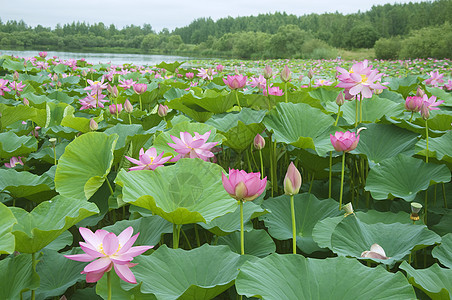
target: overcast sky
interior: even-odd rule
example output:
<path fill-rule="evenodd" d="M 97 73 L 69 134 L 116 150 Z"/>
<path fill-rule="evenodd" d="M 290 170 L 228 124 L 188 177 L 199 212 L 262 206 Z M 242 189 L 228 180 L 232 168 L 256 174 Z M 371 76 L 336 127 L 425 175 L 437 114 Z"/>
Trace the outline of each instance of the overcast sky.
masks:
<path fill-rule="evenodd" d="M 107 0 L 0 0 L 0 17 L 3 23 L 9 20 L 23 20 L 30 26 L 41 25 L 54 28 L 57 23 L 64 24 L 76 21 L 84 21 L 91 24 L 101 22 L 107 25 L 114 24 L 120 28 L 132 24 L 137 25 L 150 24 L 157 33 L 165 27 L 171 31 L 177 27 L 182 27 L 190 24 L 193 20 L 203 17 L 210 17 L 215 20 L 225 17 L 230 17 L 257 15 L 261 13 L 285 12 L 299 16 L 312 13 L 339 12 L 344 14 L 367 11 L 374 5 L 415 2 L 422 2 L 418 0 L 409 1 L 401 0 L 396 1 L 390 0 L 317 0 L 313 1 L 299 0 L 214 0 Z"/>

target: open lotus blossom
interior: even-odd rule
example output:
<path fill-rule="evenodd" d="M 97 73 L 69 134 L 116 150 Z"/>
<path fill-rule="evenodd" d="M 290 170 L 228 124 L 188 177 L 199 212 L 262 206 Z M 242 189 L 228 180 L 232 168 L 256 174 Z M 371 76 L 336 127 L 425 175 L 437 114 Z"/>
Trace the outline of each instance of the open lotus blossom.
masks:
<path fill-rule="evenodd" d="M 390 258 L 391 257 L 387 257 L 383 248 L 379 245 L 375 243 L 371 246 L 370 251 L 365 251 L 361 253 L 361 257 L 366 258 L 381 259 L 385 260 Z"/>
<path fill-rule="evenodd" d="M 185 75 L 187 79 L 193 79 L 194 75 L 194 73 L 192 72 L 187 72 Z"/>
<path fill-rule="evenodd" d="M 231 89 L 240 89 L 244 87 L 245 87 L 247 80 L 247 76 L 244 76 L 240 74 L 236 75 L 227 75 L 227 79 L 223 78 L 224 83 Z"/>
<path fill-rule="evenodd" d="M 323 79 L 316 79 L 314 83 L 315 83 L 314 87 L 326 86 L 330 86 L 332 83 L 331 81 Z"/>
<path fill-rule="evenodd" d="M 428 85 L 437 87 L 439 84 L 444 83 L 444 78 L 443 80 L 444 74 L 439 74 L 438 70 L 436 70 L 429 73 L 427 73 L 431 76 L 424 82 L 427 86 Z"/>
<path fill-rule="evenodd" d="M 3 96 L 4 94 L 4 92 L 9 92 L 11 91 L 7 86 L 9 82 L 9 81 L 4 79 L 0 79 L 0 96 Z"/>
<path fill-rule="evenodd" d="M 386 87 L 381 84 L 381 78 L 383 74 L 378 72 L 378 70 L 371 70 L 371 67 L 368 67 L 368 63 L 367 60 L 364 61 L 353 65 L 349 72 L 341 67 L 336 68 L 339 73 L 338 78 L 341 82 L 335 87 L 340 87 L 346 89 L 350 95 L 357 96 L 360 92 L 364 98 L 372 98 L 372 91 L 379 89 L 385 89 Z"/>
<path fill-rule="evenodd" d="M 91 92 L 92 94 L 96 93 L 97 94 L 102 93 L 102 90 L 107 88 L 107 83 L 104 83 L 104 77 L 102 77 L 101 81 L 93 81 L 89 79 L 88 78 L 87 83 L 90 85 L 83 89 L 85 90 L 89 90 L 93 91 Z"/>
<path fill-rule="evenodd" d="M 140 95 L 144 93 L 145 91 L 146 93 L 147 88 L 147 84 L 144 83 L 140 84 L 136 83 L 138 84 L 133 84 L 133 89 L 135 92 L 135 93 Z"/>
<path fill-rule="evenodd" d="M 216 70 L 219 72 L 222 72 L 224 68 L 224 66 L 220 64 L 216 66 Z"/>
<path fill-rule="evenodd" d="M 15 81 L 11 82 L 10 83 L 10 87 L 17 92 L 22 91 L 23 91 L 23 89 L 26 85 L 27 84 L 22 84 L 22 81 L 18 82 L 13 82 Z"/>
<path fill-rule="evenodd" d="M 444 86 L 445 89 L 449 91 L 452 90 L 452 79 L 448 79 L 448 81 Z"/>
<path fill-rule="evenodd" d="M 263 75 L 259 75 L 259 77 L 253 77 L 252 76 L 250 84 L 252 88 L 257 87 L 262 90 L 266 88 L 266 80 Z"/>
<path fill-rule="evenodd" d="M 218 73 L 211 68 L 206 69 L 202 68 L 196 70 L 198 70 L 198 72 L 197 76 L 203 78 L 201 79 L 213 80 L 213 75 L 215 75 Z"/>
<path fill-rule="evenodd" d="M 117 275 L 123 280 L 129 283 L 136 284 L 136 280 L 130 268 L 137 264 L 131 262 L 134 257 L 140 255 L 154 246 L 140 246 L 132 247 L 139 234 L 132 236 L 133 228 L 129 226 L 117 236 L 113 233 L 103 230 L 98 230 L 94 233 L 89 229 L 81 227 L 79 229 L 80 233 L 86 242 L 79 242 L 81 249 L 86 253 L 73 255 L 63 255 L 69 259 L 84 262 L 90 262 L 80 274 L 86 274 L 86 282 L 96 282 L 101 279 L 104 273 L 110 271 L 113 267 Z"/>
<path fill-rule="evenodd" d="M 18 156 L 19 157 L 14 157 L 10 158 L 10 162 L 9 163 L 5 163 L 4 166 L 7 168 L 14 168 L 17 164 L 24 165 L 23 160 L 22 162 L 22 157 Z"/>
<path fill-rule="evenodd" d="M 127 80 L 120 81 L 120 82 L 119 86 L 125 88 L 123 89 L 128 89 L 132 87 L 132 86 L 137 82 L 132 79 L 125 79 Z"/>
<path fill-rule="evenodd" d="M 80 109 L 81 110 L 86 109 L 99 107 L 103 108 L 104 106 L 103 102 L 108 102 L 108 100 L 103 100 L 106 96 L 102 94 L 93 93 L 91 94 L 87 94 L 87 97 L 84 98 L 79 100 L 79 101 L 82 106 Z"/>
<path fill-rule="evenodd" d="M 188 132 L 180 132 L 180 139 L 174 136 L 169 135 L 176 144 L 168 143 L 169 146 L 175 149 L 175 152 L 180 153 L 170 161 L 177 161 L 182 158 L 199 158 L 205 161 L 209 161 L 209 159 L 215 155 L 210 151 L 218 142 L 212 142 L 206 143 L 212 131 L 209 131 L 202 135 L 201 136 L 198 132 L 194 132 L 194 137 Z"/>
<path fill-rule="evenodd" d="M 357 134 L 353 132 L 348 131 L 344 132 L 337 131 L 334 135 L 330 134 L 330 139 L 333 146 L 336 151 L 341 152 L 341 151 L 348 152 L 353 150 L 357 147 L 359 140 L 359 132 L 366 128 L 362 127 L 358 129 Z"/>
<path fill-rule="evenodd" d="M 260 172 L 254 173 L 247 173 L 243 170 L 229 169 L 229 178 L 222 172 L 222 182 L 224 187 L 226 191 L 229 195 L 237 200 L 242 202 L 251 201 L 255 199 L 262 194 L 266 187 L 267 181 L 267 177 L 260 179 L 261 175 Z"/>
<path fill-rule="evenodd" d="M 45 57 L 49 54 L 45 51 L 42 51 L 37 54 L 42 58 L 47 58 Z"/>
<path fill-rule="evenodd" d="M 432 110 L 439 110 L 438 106 L 444 102 L 443 100 L 439 101 L 435 101 L 437 100 L 436 96 L 433 96 L 433 95 L 429 98 L 425 93 L 422 98 L 422 105 L 425 106 L 431 111 Z"/>
<path fill-rule="evenodd" d="M 139 154 L 139 160 L 126 156 L 124 157 L 131 162 L 137 165 L 137 166 L 129 168 L 130 171 L 139 170 L 154 170 L 158 167 L 163 166 L 169 159 L 170 161 L 171 156 L 163 157 L 164 153 L 165 152 L 161 152 L 158 156 L 156 149 L 153 147 L 145 151 L 141 147 Z"/>
<path fill-rule="evenodd" d="M 270 95 L 279 96 L 283 96 L 284 94 L 284 92 L 278 87 L 273 87 L 271 83 L 270 86 L 268 88 L 268 94 L 266 89 L 265 88 L 263 92 L 264 96 Z"/>

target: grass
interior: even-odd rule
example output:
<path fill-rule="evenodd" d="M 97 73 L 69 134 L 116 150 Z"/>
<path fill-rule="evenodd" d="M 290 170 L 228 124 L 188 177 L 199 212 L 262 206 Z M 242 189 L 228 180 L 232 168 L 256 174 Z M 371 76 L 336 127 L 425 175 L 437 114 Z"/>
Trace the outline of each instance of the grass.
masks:
<path fill-rule="evenodd" d="M 375 59 L 375 52 L 373 48 L 365 49 L 367 48 L 363 48 L 361 49 L 347 50 L 343 49 L 339 49 L 338 52 L 340 56 L 341 56 L 343 60 L 354 60 L 361 61 L 365 59 L 371 60 Z"/>

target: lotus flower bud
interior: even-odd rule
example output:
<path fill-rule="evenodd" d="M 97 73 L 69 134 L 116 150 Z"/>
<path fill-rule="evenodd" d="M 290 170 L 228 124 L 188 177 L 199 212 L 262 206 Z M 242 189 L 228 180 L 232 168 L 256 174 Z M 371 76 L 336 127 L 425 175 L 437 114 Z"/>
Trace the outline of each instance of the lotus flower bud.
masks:
<path fill-rule="evenodd" d="M 309 79 L 312 79 L 314 75 L 314 71 L 311 69 L 309 70 L 307 75 Z"/>
<path fill-rule="evenodd" d="M 424 120 L 427 120 L 429 118 L 430 114 L 430 110 L 428 106 L 424 102 L 421 106 L 420 112 L 422 117 L 423 117 Z"/>
<path fill-rule="evenodd" d="M 129 100 L 130 99 L 126 99 L 125 103 L 124 104 L 124 109 L 127 113 L 131 113 L 133 110 L 133 106 Z"/>
<path fill-rule="evenodd" d="M 192 72 L 187 72 L 185 75 L 187 79 L 193 79 L 194 75 L 194 73 Z"/>
<path fill-rule="evenodd" d="M 284 180 L 284 191 L 286 195 L 291 195 L 298 194 L 302 182 L 302 178 L 300 173 L 293 163 L 292 161 L 289 166 L 286 174 Z"/>
<path fill-rule="evenodd" d="M 90 130 L 92 131 L 96 131 L 98 128 L 98 123 L 93 119 L 91 119 L 89 123 Z"/>
<path fill-rule="evenodd" d="M 336 103 L 338 106 L 342 106 L 345 102 L 345 100 L 344 93 L 342 92 L 340 92 L 337 97 L 336 99 Z"/>
<path fill-rule="evenodd" d="M 291 77 L 291 72 L 289 68 L 288 68 L 286 64 L 280 74 L 280 77 L 283 82 L 287 82 L 290 81 Z"/>
<path fill-rule="evenodd" d="M 41 58 L 47 58 L 45 57 L 49 54 L 45 51 L 40 52 L 38 53 Z"/>
<path fill-rule="evenodd" d="M 25 106 L 29 106 L 29 100 L 25 98 L 23 99 L 23 103 Z"/>
<path fill-rule="evenodd" d="M 167 114 L 168 110 L 168 106 L 160 104 L 159 103 L 158 114 L 161 117 L 165 117 Z"/>
<path fill-rule="evenodd" d="M 87 74 L 86 70 L 82 70 L 82 76 L 85 77 L 87 76 Z"/>
<path fill-rule="evenodd" d="M 268 65 L 266 65 L 264 69 L 264 78 L 268 80 L 269 79 L 272 77 L 272 68 Z"/>
<path fill-rule="evenodd" d="M 419 213 L 422 208 L 422 205 L 420 203 L 412 202 L 411 205 L 411 210 L 410 219 L 413 221 L 417 221 L 421 218 L 419 218 Z"/>
<path fill-rule="evenodd" d="M 115 115 L 117 113 L 119 114 L 122 110 L 122 104 L 111 104 L 113 105 L 109 105 L 109 110 L 112 115 Z"/>
<path fill-rule="evenodd" d="M 353 207 L 351 202 L 347 203 L 346 205 L 344 205 L 342 209 L 345 211 L 345 216 L 347 216 L 351 214 L 355 214 L 354 213 Z"/>
<path fill-rule="evenodd" d="M 109 85 L 107 87 L 108 92 L 110 93 L 112 97 L 117 98 L 119 94 L 118 91 L 117 86 L 113 86 Z"/>
<path fill-rule="evenodd" d="M 304 77 L 305 76 L 301 74 L 300 76 L 299 74 L 299 81 L 302 81 Z"/>
<path fill-rule="evenodd" d="M 417 97 L 421 97 L 421 98 L 423 97 L 425 93 L 421 88 L 419 85 L 417 88 L 416 95 Z"/>
<path fill-rule="evenodd" d="M 57 74 L 56 73 L 52 76 L 52 80 L 54 81 L 58 81 L 58 79 L 59 79 Z"/>
<path fill-rule="evenodd" d="M 52 147 L 55 147 L 56 145 L 57 139 L 55 138 L 50 138 L 49 141 Z"/>
<path fill-rule="evenodd" d="M 219 72 L 222 72 L 224 68 L 224 66 L 220 64 L 216 66 L 216 70 Z"/>
<path fill-rule="evenodd" d="M 259 134 L 257 134 L 254 139 L 254 147 L 258 150 L 260 150 L 264 148 L 265 146 L 265 139 Z"/>
<path fill-rule="evenodd" d="M 376 95 L 380 95 L 383 91 L 383 89 L 376 89 L 372 91 L 374 92 L 373 93 Z"/>
<path fill-rule="evenodd" d="M 14 81 L 18 81 L 19 77 L 19 74 L 16 70 L 13 75 L 13 79 Z"/>
<path fill-rule="evenodd" d="M 63 86 L 62 85 L 61 81 L 58 81 L 57 86 L 59 87 Z"/>

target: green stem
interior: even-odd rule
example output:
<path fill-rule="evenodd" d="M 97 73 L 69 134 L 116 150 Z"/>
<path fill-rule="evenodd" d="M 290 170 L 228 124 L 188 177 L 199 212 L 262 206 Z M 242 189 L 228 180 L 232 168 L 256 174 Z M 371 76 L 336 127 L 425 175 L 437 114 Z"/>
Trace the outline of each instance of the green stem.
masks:
<path fill-rule="evenodd" d="M 342 206 L 343 188 L 344 179 L 345 161 L 345 151 L 343 152 L 342 161 L 341 178 L 341 184 L 340 195 L 339 206 L 339 210 L 341 210 Z"/>
<path fill-rule="evenodd" d="M 315 176 L 315 174 L 313 171 L 310 185 L 308 192 L 309 193 L 311 193 L 311 191 L 313 184 Z"/>
<path fill-rule="evenodd" d="M 142 110 L 142 102 L 141 93 L 139 96 L 140 108 L 141 112 Z"/>
<path fill-rule="evenodd" d="M 273 179 L 272 183 L 274 188 L 275 193 L 277 193 L 278 188 L 277 181 L 277 156 L 276 151 L 277 145 L 276 139 L 273 143 L 273 161 L 274 159 L 273 166 L 274 166 L 273 170 L 274 174 L 273 175 Z"/>
<path fill-rule="evenodd" d="M 184 231 L 184 230 L 181 229 L 182 234 L 184 237 L 185 241 L 186 241 L 188 246 L 191 251 L 192 249 L 192 247 L 190 242 L 187 236 Z"/>
<path fill-rule="evenodd" d="M 36 257 L 36 253 L 32 253 L 32 272 L 36 272 L 36 263 L 37 265 Z M 35 290 L 31 290 L 31 300 L 35 300 Z"/>
<path fill-rule="evenodd" d="M 108 300 L 111 300 L 112 299 L 111 282 L 111 271 L 110 271 L 108 272 L 107 273 L 107 284 L 108 296 Z"/>
<path fill-rule="evenodd" d="M 244 255 L 244 226 L 243 221 L 244 223 L 243 210 L 243 203 L 242 201 L 238 201 L 240 202 L 240 225 L 241 231 L 240 235 L 241 241 L 241 255 Z"/>
<path fill-rule="evenodd" d="M 128 114 L 129 120 L 129 124 L 132 125 L 131 117 L 130 113 Z"/>
<path fill-rule="evenodd" d="M 259 150 L 260 162 L 261 175 L 261 179 L 265 178 L 264 177 L 264 172 L 263 163 L 262 152 L 263 151 Z"/>
<path fill-rule="evenodd" d="M 414 114 L 414 111 L 412 111 L 411 114 L 409 121 L 410 122 L 411 122 Z"/>
<path fill-rule="evenodd" d="M 363 99 L 362 95 L 361 95 L 359 103 L 360 109 L 359 123 L 362 123 L 362 105 Z"/>
<path fill-rule="evenodd" d="M 287 86 L 287 82 L 286 81 L 284 85 L 285 89 L 285 103 L 288 103 Z"/>
<path fill-rule="evenodd" d="M 329 183 L 328 198 L 331 198 L 332 194 L 332 151 L 330 151 L 329 164 Z"/>
<path fill-rule="evenodd" d="M 111 195 L 114 196 L 114 193 L 111 185 L 107 177 L 106 180 L 106 181 L 110 190 Z"/>
<path fill-rule="evenodd" d="M 116 108 L 115 106 L 116 110 L 116 116 L 118 120 L 119 116 L 119 111 L 117 103 L 117 99 L 115 96 L 114 100 L 115 98 L 115 104 Z"/>
<path fill-rule="evenodd" d="M 355 101 L 355 124 L 354 124 L 356 128 L 358 124 L 358 98 L 356 98 Z"/>
<path fill-rule="evenodd" d="M 200 247 L 200 240 L 198 231 L 197 224 L 194 224 L 194 229 L 196 238 L 197 246 L 198 247 Z"/>
<path fill-rule="evenodd" d="M 446 208 L 448 208 L 446 194 L 445 189 L 445 185 L 446 184 L 442 183 L 442 190 L 443 194 L 444 208 L 448 209 Z"/>
<path fill-rule="evenodd" d="M 53 149 L 54 155 L 54 165 L 57 165 L 56 152 L 56 148 L 54 145 Z"/>
<path fill-rule="evenodd" d="M 424 202 L 425 206 L 424 215 L 424 224 L 427 225 L 427 219 L 428 203 L 428 187 L 427 190 L 425 192 L 425 197 Z"/>
<path fill-rule="evenodd" d="M 292 226 L 292 236 L 293 240 L 292 244 L 293 250 L 293 254 L 295 254 L 297 253 L 296 236 L 296 225 L 295 216 L 294 199 L 294 195 L 291 195 L 290 204 L 291 204 L 291 208 Z"/>
<path fill-rule="evenodd" d="M 338 110 L 337 116 L 335 121 L 334 126 L 337 126 L 340 115 L 341 109 L 341 105 L 340 107 L 339 105 Z"/>
<path fill-rule="evenodd" d="M 428 143 L 429 145 L 428 136 L 428 120 L 425 120 L 426 134 L 426 163 L 428 163 L 429 152 Z"/>
<path fill-rule="evenodd" d="M 181 225 L 179 225 L 173 224 L 173 249 L 178 249 L 179 245 L 179 240 Z"/>
<path fill-rule="evenodd" d="M 270 149 L 269 147 L 270 153 L 270 171 L 271 189 L 271 196 L 274 197 L 274 193 L 273 182 L 274 180 L 273 173 L 274 175 L 273 170 L 274 169 L 273 162 L 273 148 L 272 144 L 270 144 Z M 270 137 L 270 143 L 273 143 L 271 141 L 271 135 Z"/>
<path fill-rule="evenodd" d="M 239 106 L 239 110 L 241 110 L 241 108 L 238 95 L 238 90 L 235 91 L 235 92 L 238 108 Z"/>

